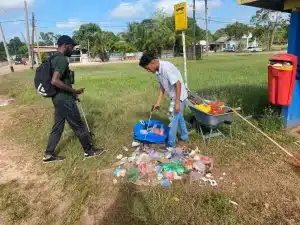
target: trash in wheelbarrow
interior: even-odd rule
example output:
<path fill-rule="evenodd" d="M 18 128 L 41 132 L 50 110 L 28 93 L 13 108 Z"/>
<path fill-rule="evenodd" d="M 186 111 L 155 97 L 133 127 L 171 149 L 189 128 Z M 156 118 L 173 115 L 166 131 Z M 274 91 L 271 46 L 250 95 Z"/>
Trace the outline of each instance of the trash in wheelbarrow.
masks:
<path fill-rule="evenodd" d="M 191 110 L 194 115 L 196 119 L 200 124 L 205 126 L 209 128 L 215 128 L 219 126 L 221 124 L 225 122 L 226 123 L 232 123 L 233 112 L 230 107 L 226 106 L 224 102 L 216 102 L 204 99 L 203 99 L 195 94 L 190 92 L 189 95 L 188 99 L 187 104 Z"/>
<path fill-rule="evenodd" d="M 218 115 L 223 114 L 227 112 L 229 112 L 232 110 L 228 107 L 226 107 L 224 102 L 218 102 L 220 101 L 213 102 L 207 101 L 206 103 L 202 103 L 198 104 L 194 99 L 189 99 L 190 103 L 192 103 L 196 109 L 197 109 L 202 112 L 213 115 Z"/>

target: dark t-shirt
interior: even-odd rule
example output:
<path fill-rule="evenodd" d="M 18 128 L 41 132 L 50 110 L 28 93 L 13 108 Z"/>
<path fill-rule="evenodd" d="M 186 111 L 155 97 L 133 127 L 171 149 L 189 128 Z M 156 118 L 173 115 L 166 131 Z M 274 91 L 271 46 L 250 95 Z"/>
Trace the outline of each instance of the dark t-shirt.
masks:
<path fill-rule="evenodd" d="M 59 72 L 62 76 L 61 77 L 61 81 L 65 84 L 70 87 L 72 87 L 72 83 L 71 81 L 69 68 L 69 64 L 66 58 L 62 53 L 58 52 L 56 52 L 53 57 L 54 57 L 51 61 L 53 73 L 55 72 Z M 60 100 L 71 101 L 69 100 L 74 101 L 75 99 L 72 93 L 58 89 L 58 91 L 54 98 L 55 101 Z"/>

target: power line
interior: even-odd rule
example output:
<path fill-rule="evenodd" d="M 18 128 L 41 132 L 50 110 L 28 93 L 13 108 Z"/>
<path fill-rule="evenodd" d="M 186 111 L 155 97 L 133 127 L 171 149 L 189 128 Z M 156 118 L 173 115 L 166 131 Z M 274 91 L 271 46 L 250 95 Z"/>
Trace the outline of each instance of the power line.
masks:
<path fill-rule="evenodd" d="M 9 20 L 5 21 L 1 21 L 2 24 L 6 23 L 10 23 L 21 22 L 25 22 L 25 20 Z"/>
<path fill-rule="evenodd" d="M 215 20 L 210 18 L 212 17 L 208 17 L 208 22 L 212 22 L 226 24 L 233 24 L 237 22 L 240 22 L 238 21 L 229 21 Z M 195 19 L 204 20 L 206 19 L 202 17 L 198 17 Z M 250 23 L 242 23 L 248 25 L 253 25 Z"/>

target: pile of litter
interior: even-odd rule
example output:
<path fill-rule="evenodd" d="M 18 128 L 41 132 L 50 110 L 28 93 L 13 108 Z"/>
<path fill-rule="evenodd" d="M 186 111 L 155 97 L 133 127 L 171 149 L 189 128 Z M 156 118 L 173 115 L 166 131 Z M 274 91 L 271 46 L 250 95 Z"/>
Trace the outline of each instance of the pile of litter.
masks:
<path fill-rule="evenodd" d="M 198 148 L 191 151 L 177 147 L 174 152 L 165 152 L 157 151 L 148 146 L 142 145 L 136 142 L 133 142 L 133 152 L 129 157 L 125 157 L 121 154 L 117 156 L 118 161 L 112 165 L 115 167 L 114 173 L 115 179 L 112 181 L 116 184 L 119 179 L 132 182 L 138 185 L 151 186 L 161 185 L 165 187 L 177 181 L 185 183 L 189 182 L 198 181 L 213 186 L 217 186 L 217 182 L 214 179 L 211 173 L 213 166 L 213 160 L 210 158 L 201 154 Z M 128 153 L 129 149 L 123 147 L 124 151 Z"/>

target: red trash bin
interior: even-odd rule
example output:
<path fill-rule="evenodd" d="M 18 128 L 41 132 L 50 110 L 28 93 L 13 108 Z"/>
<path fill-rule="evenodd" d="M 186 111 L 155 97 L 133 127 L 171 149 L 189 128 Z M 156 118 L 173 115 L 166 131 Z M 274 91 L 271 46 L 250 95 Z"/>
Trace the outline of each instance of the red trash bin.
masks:
<path fill-rule="evenodd" d="M 271 58 L 268 67 L 268 80 L 269 100 L 272 104 L 276 105 L 287 106 L 291 104 L 295 81 L 296 80 L 297 64 L 297 56 L 290 54 L 279 54 L 281 55 L 276 55 Z"/>

